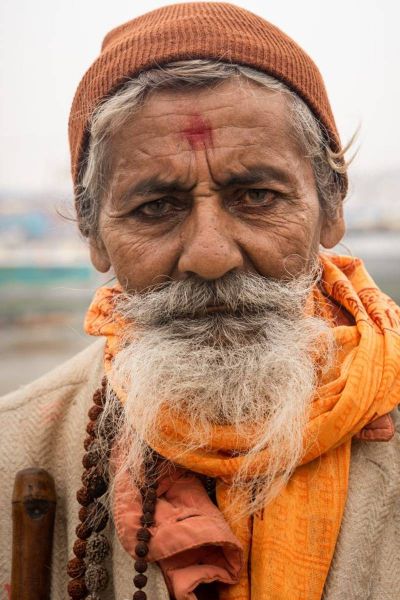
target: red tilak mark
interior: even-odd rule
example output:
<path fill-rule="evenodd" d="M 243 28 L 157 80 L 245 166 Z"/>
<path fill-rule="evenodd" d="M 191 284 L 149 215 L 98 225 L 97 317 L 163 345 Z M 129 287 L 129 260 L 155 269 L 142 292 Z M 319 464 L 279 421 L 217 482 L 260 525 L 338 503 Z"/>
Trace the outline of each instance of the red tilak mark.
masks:
<path fill-rule="evenodd" d="M 191 117 L 189 127 L 183 131 L 183 136 L 189 143 L 192 149 L 196 150 L 214 146 L 213 145 L 212 134 L 212 130 L 209 124 L 205 121 L 203 117 L 199 115 L 194 115 L 196 116 Z"/>

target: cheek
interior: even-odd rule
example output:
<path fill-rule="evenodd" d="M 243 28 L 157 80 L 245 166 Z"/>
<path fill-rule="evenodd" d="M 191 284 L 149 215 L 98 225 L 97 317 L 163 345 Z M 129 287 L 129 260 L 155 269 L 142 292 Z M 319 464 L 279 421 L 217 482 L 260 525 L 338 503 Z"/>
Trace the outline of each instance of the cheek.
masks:
<path fill-rule="evenodd" d="M 265 276 L 280 278 L 288 274 L 296 275 L 301 273 L 315 257 L 318 252 L 320 227 L 317 214 L 308 213 L 292 216 L 288 214 L 272 219 L 262 227 L 253 228 L 242 241 L 242 245 L 256 271 Z"/>
<path fill-rule="evenodd" d="M 159 239 L 131 233 L 128 228 L 109 224 L 103 228 L 102 235 L 103 242 L 107 251 L 109 258 L 118 280 L 125 289 L 141 291 L 153 284 L 162 282 L 170 277 L 177 260 L 178 250 L 176 240 L 171 240 L 160 243 Z"/>

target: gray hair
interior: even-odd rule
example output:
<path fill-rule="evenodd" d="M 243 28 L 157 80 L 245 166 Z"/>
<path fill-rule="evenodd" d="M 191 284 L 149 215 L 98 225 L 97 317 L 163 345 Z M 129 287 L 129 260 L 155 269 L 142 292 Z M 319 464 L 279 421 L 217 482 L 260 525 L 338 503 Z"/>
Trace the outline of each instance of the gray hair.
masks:
<path fill-rule="evenodd" d="M 142 106 L 148 94 L 156 89 L 186 89 L 211 86 L 234 77 L 244 78 L 254 81 L 268 89 L 283 94 L 288 98 L 291 115 L 291 122 L 295 136 L 304 149 L 305 155 L 310 159 L 313 169 L 317 190 L 322 208 L 329 217 L 334 217 L 343 195 L 343 181 L 341 176 L 348 170 L 343 157 L 349 146 L 336 153 L 329 147 L 329 138 L 323 126 L 300 97 L 280 81 L 262 72 L 245 66 L 208 60 L 198 59 L 189 61 L 178 61 L 140 73 L 136 78 L 129 79 L 114 95 L 105 99 L 92 116 L 89 129 L 89 143 L 80 173 L 76 206 L 79 229 L 85 237 L 96 237 L 101 200 L 106 192 L 110 172 L 109 149 L 109 140 Z"/>

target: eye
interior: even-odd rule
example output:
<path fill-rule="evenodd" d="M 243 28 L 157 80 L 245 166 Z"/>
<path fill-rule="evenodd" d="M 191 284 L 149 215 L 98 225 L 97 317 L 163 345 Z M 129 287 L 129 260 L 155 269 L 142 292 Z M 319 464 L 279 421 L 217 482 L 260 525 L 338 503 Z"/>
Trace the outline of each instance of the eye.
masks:
<path fill-rule="evenodd" d="M 246 203 L 250 205 L 261 206 L 269 204 L 275 200 L 277 196 L 277 193 L 271 190 L 267 189 L 251 189 L 246 191 L 243 197 Z"/>
<path fill-rule="evenodd" d="M 141 215 L 149 217 L 161 217 L 166 215 L 170 212 L 176 208 L 173 204 L 170 199 L 165 198 L 161 198 L 150 202 L 145 203 L 137 208 L 135 212 L 139 212 Z"/>

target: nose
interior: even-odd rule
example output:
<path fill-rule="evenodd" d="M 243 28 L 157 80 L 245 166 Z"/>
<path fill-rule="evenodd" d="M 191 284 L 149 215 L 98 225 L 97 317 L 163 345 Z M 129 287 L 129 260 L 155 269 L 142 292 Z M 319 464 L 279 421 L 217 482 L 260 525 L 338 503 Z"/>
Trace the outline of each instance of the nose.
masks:
<path fill-rule="evenodd" d="M 210 199 L 206 199 L 205 201 L 194 207 L 186 222 L 182 235 L 183 244 L 177 267 L 180 275 L 194 275 L 207 280 L 216 280 L 230 272 L 243 268 L 244 262 L 242 251 L 234 237 L 231 219 L 224 209 Z"/>

